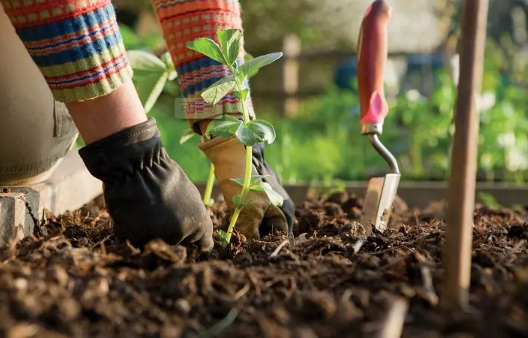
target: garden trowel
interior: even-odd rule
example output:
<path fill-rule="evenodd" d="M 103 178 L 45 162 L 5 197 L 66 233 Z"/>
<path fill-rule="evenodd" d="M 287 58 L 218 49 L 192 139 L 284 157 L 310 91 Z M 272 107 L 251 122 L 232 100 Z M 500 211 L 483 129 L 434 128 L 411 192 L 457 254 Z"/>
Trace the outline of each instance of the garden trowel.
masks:
<path fill-rule="evenodd" d="M 391 9 L 387 2 L 382 0 L 377 0 L 372 3 L 365 13 L 359 35 L 357 64 L 358 90 L 360 102 L 360 119 L 362 135 L 367 135 L 374 148 L 385 160 L 389 164 L 390 172 L 384 177 L 370 178 L 364 200 L 363 213 L 361 223 L 370 235 L 372 225 L 379 231 L 385 231 L 391 214 L 393 201 L 400 181 L 400 172 L 395 158 L 384 146 L 377 137 L 382 134 L 384 119 L 388 112 L 388 107 L 384 95 L 384 75 L 388 49 L 388 23 L 391 13 Z"/>

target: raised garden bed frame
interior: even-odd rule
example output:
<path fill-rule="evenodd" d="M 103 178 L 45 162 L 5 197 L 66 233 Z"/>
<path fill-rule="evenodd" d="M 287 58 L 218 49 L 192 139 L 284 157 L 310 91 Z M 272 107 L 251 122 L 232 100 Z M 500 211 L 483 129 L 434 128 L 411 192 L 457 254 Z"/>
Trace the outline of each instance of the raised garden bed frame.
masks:
<path fill-rule="evenodd" d="M 445 199 L 447 195 L 448 182 L 401 182 L 398 188 L 398 196 L 402 198 L 410 207 L 425 208 L 432 202 Z M 476 197 L 483 193 L 493 196 L 497 203 L 505 207 L 513 207 L 517 205 L 525 205 L 528 201 L 528 184 L 492 183 L 476 183 Z M 302 204 L 307 197 L 316 196 L 322 193 L 329 193 L 333 191 L 340 190 L 343 186 L 348 192 L 353 193 L 360 197 L 364 196 L 367 185 L 367 181 L 351 181 L 343 184 L 332 186 L 321 183 L 307 184 L 284 184 L 285 188 L 296 205 Z M 195 183 L 203 197 L 205 189 L 205 183 Z M 216 184 L 213 189 L 213 198 L 217 198 L 221 192 L 219 188 Z"/>

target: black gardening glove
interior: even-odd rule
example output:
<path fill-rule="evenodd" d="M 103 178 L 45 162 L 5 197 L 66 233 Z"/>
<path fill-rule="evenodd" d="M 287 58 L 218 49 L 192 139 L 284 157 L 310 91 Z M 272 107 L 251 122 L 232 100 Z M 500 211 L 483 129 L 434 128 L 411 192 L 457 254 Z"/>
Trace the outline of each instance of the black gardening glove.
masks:
<path fill-rule="evenodd" d="M 159 131 L 154 118 L 150 118 L 147 122 L 124 130 L 80 149 L 79 153 L 91 174 L 103 182 L 104 196 L 109 214 L 114 219 L 114 229 L 116 237 L 121 240 L 129 240 L 134 246 L 142 246 L 151 240 L 159 238 L 170 244 L 184 244 L 197 243 L 206 254 L 211 251 L 214 244 L 212 236 L 213 226 L 196 186 L 190 181 L 179 165 L 170 158 L 162 144 Z"/>
<path fill-rule="evenodd" d="M 277 173 L 268 165 L 264 158 L 264 143 L 258 143 L 252 147 L 253 160 L 253 164 L 256 169 L 260 175 L 270 175 L 262 181 L 269 183 L 272 188 L 284 198 L 284 202 L 280 208 L 286 218 L 288 226 L 288 234 L 292 232 L 293 222 L 294 222 L 295 206 L 293 202 L 283 187 L 281 183 Z"/>

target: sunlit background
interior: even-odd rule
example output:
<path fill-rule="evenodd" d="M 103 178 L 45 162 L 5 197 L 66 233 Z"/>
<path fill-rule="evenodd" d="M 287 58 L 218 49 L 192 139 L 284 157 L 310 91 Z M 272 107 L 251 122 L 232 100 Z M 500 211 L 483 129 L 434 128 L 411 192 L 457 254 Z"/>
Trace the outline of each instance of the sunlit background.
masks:
<path fill-rule="evenodd" d="M 361 18 L 371 0 L 241 0 L 247 52 L 253 55 L 281 51 L 285 54 L 282 59 L 262 71 L 251 80 L 252 95 L 257 114 L 273 123 L 277 131 L 277 141 L 267 147 L 265 157 L 287 183 L 364 180 L 371 176 L 387 170 L 387 166 L 360 132 L 358 99 L 356 94 L 355 61 L 356 46 Z M 430 0 L 426 1 L 392 0 L 393 14 L 390 24 L 389 47 L 389 61 L 386 74 L 387 96 L 390 108 L 381 139 L 399 160 L 403 181 L 446 180 L 449 169 L 451 136 L 453 132 L 452 119 L 456 96 L 457 66 L 457 46 L 459 35 L 459 2 L 454 0 Z M 528 120 L 527 116 L 528 66 L 528 0 L 491 0 L 490 5 L 483 91 L 479 101 L 481 116 L 478 167 L 478 180 L 520 182 L 528 178 Z M 207 181 L 209 161 L 197 148 L 198 136 L 180 145 L 180 140 L 188 127 L 187 122 L 174 117 L 174 102 L 179 96 L 177 79 L 167 83 L 161 96 L 149 114 L 159 121 L 163 141 L 171 156 L 180 164 L 191 179 L 197 182 Z M 165 51 L 160 29 L 147 0 L 114 1 L 126 45 L 129 50 L 145 50 L 160 55 Z"/>

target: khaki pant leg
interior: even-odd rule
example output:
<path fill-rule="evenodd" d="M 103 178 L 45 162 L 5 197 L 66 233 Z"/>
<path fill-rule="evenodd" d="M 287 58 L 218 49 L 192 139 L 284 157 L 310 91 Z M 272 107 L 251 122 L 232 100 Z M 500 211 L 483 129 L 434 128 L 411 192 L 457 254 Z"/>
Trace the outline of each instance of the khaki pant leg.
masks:
<path fill-rule="evenodd" d="M 74 145 L 78 135 L 77 130 L 64 104 L 54 101 L 50 90 L 44 78 L 19 39 L 8 18 L 0 6 L 0 185 L 16 185 L 37 183 L 47 178 L 60 161 Z"/>

